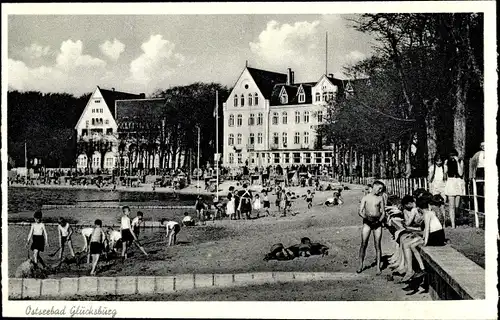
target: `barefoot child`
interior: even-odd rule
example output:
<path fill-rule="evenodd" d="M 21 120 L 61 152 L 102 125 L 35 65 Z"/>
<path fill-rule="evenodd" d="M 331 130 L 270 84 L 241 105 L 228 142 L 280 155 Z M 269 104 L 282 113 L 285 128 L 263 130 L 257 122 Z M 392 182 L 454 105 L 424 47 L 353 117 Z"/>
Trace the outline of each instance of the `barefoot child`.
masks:
<path fill-rule="evenodd" d="M 120 231 L 121 229 L 122 249 L 122 258 L 124 261 L 127 257 L 126 253 L 128 245 L 129 247 L 133 242 L 146 256 L 148 255 L 138 241 L 136 235 L 132 232 L 131 227 L 131 221 L 129 216 L 130 214 L 130 208 L 127 206 L 122 207 L 123 215 L 121 218 L 121 224 Z"/>
<path fill-rule="evenodd" d="M 166 231 L 166 238 L 168 238 L 168 246 L 171 246 L 176 244 L 176 237 L 177 235 L 180 231 L 180 226 L 177 222 L 173 221 L 169 221 L 166 219 L 162 219 L 161 221 L 161 225 L 165 225 Z"/>
<path fill-rule="evenodd" d="M 33 252 L 33 258 L 35 265 L 38 265 L 38 261 L 45 268 L 47 268 L 43 260 L 40 256 L 40 252 L 44 252 L 44 246 L 49 247 L 48 240 L 47 232 L 46 231 L 45 226 L 42 222 L 42 212 L 37 210 L 34 214 L 34 218 L 35 222 L 31 226 L 31 227 L 26 244 L 26 248 L 28 246 L 30 241 L 32 240 L 31 249 Z"/>
<path fill-rule="evenodd" d="M 373 185 L 373 189 L 371 193 L 363 197 L 360 206 L 359 215 L 363 218 L 362 237 L 362 241 L 360 246 L 359 255 L 360 265 L 356 272 L 361 273 L 365 266 L 363 265 L 367 246 L 370 234 L 373 230 L 376 253 L 376 257 L 377 275 L 381 273 L 381 248 L 382 226 L 382 222 L 385 216 L 384 200 L 382 196 L 384 185 L 381 181 L 376 181 Z"/>
<path fill-rule="evenodd" d="M 264 191 L 263 202 L 263 207 L 266 213 L 266 216 L 269 216 L 270 202 L 268 196 L 268 192 L 266 191 L 268 190 Z"/>
<path fill-rule="evenodd" d="M 262 206 L 261 200 L 259 194 L 256 194 L 254 200 L 253 204 L 253 208 L 256 212 L 257 214 L 257 218 L 261 217 L 260 216 L 260 213 Z"/>
<path fill-rule="evenodd" d="M 102 222 L 99 218 L 95 222 L 95 226 L 91 235 L 90 244 L 90 248 L 89 252 L 92 258 L 92 268 L 90 274 L 92 276 L 96 274 L 96 269 L 101 253 L 103 253 L 104 246 L 106 239 L 106 235 L 102 228 Z"/>
<path fill-rule="evenodd" d="M 58 230 L 60 247 L 60 253 L 59 258 L 62 262 L 63 257 L 65 244 L 67 243 L 70 253 L 72 257 L 75 257 L 75 254 L 72 245 L 71 237 L 73 233 L 73 230 L 71 226 L 65 219 L 61 217 L 59 220 Z"/>
<path fill-rule="evenodd" d="M 226 213 L 228 216 L 230 220 L 236 219 L 235 214 L 235 206 L 236 208 L 235 198 L 232 193 L 229 193 L 227 197 L 228 199 L 228 201 L 226 205 Z"/>
<path fill-rule="evenodd" d="M 140 230 L 140 226 L 143 222 L 143 214 L 140 210 L 137 214 L 137 215 L 132 221 L 131 225 L 133 232 L 137 239 L 139 238 Z"/>
<path fill-rule="evenodd" d="M 311 209 L 312 205 L 313 197 L 314 197 L 310 190 L 307 190 L 306 198 L 307 208 L 310 209 Z"/>

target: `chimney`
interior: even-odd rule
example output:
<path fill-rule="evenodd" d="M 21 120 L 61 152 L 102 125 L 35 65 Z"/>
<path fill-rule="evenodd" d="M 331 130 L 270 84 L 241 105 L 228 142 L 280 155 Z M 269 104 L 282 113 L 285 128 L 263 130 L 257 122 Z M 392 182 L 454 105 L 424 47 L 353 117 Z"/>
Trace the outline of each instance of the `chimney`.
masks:
<path fill-rule="evenodd" d="M 290 80 L 291 83 L 289 84 L 293 85 L 294 83 L 294 71 L 292 71 L 291 74 L 291 82 Z"/>
<path fill-rule="evenodd" d="M 287 80 L 286 84 L 289 85 L 291 85 L 292 77 L 292 72 L 291 68 L 288 68 L 287 73 Z"/>
<path fill-rule="evenodd" d="M 145 93 L 140 93 L 139 95 L 140 99 L 145 99 Z"/>
<path fill-rule="evenodd" d="M 334 78 L 334 76 L 331 72 L 330 74 L 328 74 L 329 79 L 330 78 Z"/>
<path fill-rule="evenodd" d="M 115 91 L 115 88 L 113 86 L 112 91 Z"/>

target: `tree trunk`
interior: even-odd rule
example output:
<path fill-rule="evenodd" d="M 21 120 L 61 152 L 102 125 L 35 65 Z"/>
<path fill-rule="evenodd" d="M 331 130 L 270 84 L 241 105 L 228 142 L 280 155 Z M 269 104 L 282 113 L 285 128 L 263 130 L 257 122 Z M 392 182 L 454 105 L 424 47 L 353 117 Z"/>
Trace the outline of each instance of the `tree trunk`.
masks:
<path fill-rule="evenodd" d="M 431 105 L 426 100 L 424 103 L 426 106 L 428 111 L 425 120 L 426 125 L 427 143 L 427 163 L 429 169 L 432 166 L 434 157 L 437 153 L 437 143 L 436 120 L 436 106 L 438 101 L 436 98 Z"/>
<path fill-rule="evenodd" d="M 380 163 L 379 161 L 380 169 L 380 178 L 385 178 L 386 176 L 386 157 L 385 152 L 386 154 L 385 148 L 380 151 Z"/>
<path fill-rule="evenodd" d="M 363 154 L 361 154 L 361 177 L 365 178 L 365 155 Z"/>
<path fill-rule="evenodd" d="M 457 68 L 457 81 L 455 93 L 454 123 L 454 143 L 455 149 L 458 151 L 459 157 L 465 158 L 466 126 L 466 113 L 465 109 L 466 105 L 466 99 L 468 88 L 468 82 L 463 76 L 463 71 L 460 65 Z"/>
<path fill-rule="evenodd" d="M 412 173 L 411 158 L 411 148 L 412 146 L 413 134 L 405 147 L 404 155 L 405 171 L 404 177 L 407 178 L 409 178 L 410 177 Z"/>
<path fill-rule="evenodd" d="M 376 154 L 374 153 L 372 153 L 372 159 L 371 168 L 372 176 L 375 177 L 377 176 L 376 163 Z"/>

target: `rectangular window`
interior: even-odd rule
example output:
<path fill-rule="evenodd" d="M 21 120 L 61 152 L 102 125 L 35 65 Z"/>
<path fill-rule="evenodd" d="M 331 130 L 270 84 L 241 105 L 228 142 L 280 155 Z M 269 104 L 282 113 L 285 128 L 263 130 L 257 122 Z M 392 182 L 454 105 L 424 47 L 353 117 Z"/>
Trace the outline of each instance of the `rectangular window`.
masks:
<path fill-rule="evenodd" d="M 228 159 L 230 164 L 233 164 L 234 162 L 234 155 L 233 153 L 229 153 Z"/>
<path fill-rule="evenodd" d="M 305 102 L 305 94 L 301 93 L 298 98 L 299 103 L 301 103 Z"/>
<path fill-rule="evenodd" d="M 318 111 L 317 114 L 318 123 L 322 123 L 323 121 L 323 111 Z"/>
<path fill-rule="evenodd" d="M 293 153 L 293 162 L 296 163 L 300 163 L 300 162 L 301 156 L 300 158 L 300 153 Z"/>
<path fill-rule="evenodd" d="M 89 126 L 89 120 L 86 120 L 86 126 Z"/>
<path fill-rule="evenodd" d="M 315 155 L 315 163 L 317 164 L 321 164 L 322 162 L 322 153 L 320 152 L 316 152 Z"/>
<path fill-rule="evenodd" d="M 273 144 L 275 144 L 277 146 L 279 143 L 279 137 L 278 133 L 274 133 L 273 140 Z"/>
<path fill-rule="evenodd" d="M 303 155 L 305 155 L 305 162 L 306 164 L 310 164 L 311 162 L 311 153 L 309 152 L 307 152 Z"/>
<path fill-rule="evenodd" d="M 96 99 L 95 102 L 96 103 L 100 103 L 102 101 L 100 99 Z"/>
<path fill-rule="evenodd" d="M 263 137 L 262 133 L 258 133 L 257 138 L 257 142 L 258 144 L 262 144 L 263 142 Z"/>
<path fill-rule="evenodd" d="M 242 155 L 243 154 L 239 153 L 238 152 L 237 157 L 238 164 L 242 164 Z"/>
<path fill-rule="evenodd" d="M 300 133 L 296 132 L 294 138 L 294 144 L 300 144 Z"/>
<path fill-rule="evenodd" d="M 254 104 L 256 107 L 259 103 L 259 98 L 257 94 L 255 94 L 254 99 Z"/>
<path fill-rule="evenodd" d="M 109 120 L 107 118 L 105 121 L 106 126 L 107 125 L 109 124 Z"/>
<path fill-rule="evenodd" d="M 284 162 L 286 163 L 290 163 L 290 154 L 288 153 L 284 153 Z"/>
<path fill-rule="evenodd" d="M 95 118 L 92 118 L 92 125 L 95 125 Z"/>
<path fill-rule="evenodd" d="M 275 164 L 278 164 L 280 161 L 280 154 L 278 153 L 273 153 L 274 161 Z"/>
<path fill-rule="evenodd" d="M 296 124 L 300 123 L 300 113 L 301 112 L 297 111 L 295 113 L 295 122 Z"/>

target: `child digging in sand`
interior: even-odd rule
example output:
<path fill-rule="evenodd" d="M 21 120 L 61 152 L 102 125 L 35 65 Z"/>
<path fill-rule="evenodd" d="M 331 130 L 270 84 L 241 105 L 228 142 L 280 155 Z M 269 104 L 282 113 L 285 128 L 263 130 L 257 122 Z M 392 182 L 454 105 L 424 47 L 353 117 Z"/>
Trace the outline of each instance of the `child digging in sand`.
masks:
<path fill-rule="evenodd" d="M 124 261 L 127 257 L 126 250 L 127 252 L 127 247 L 134 243 L 146 256 L 148 255 L 144 249 L 140 244 L 137 239 L 136 235 L 132 232 L 131 227 L 132 227 L 130 217 L 129 218 L 130 212 L 130 208 L 127 206 L 122 207 L 123 215 L 121 218 L 121 224 L 120 231 L 121 229 L 122 249 L 122 258 Z"/>
<path fill-rule="evenodd" d="M 356 272 L 361 273 L 364 269 L 364 260 L 369 237 L 373 230 L 376 254 L 376 259 L 377 275 L 381 274 L 381 249 L 382 227 L 382 222 L 385 217 L 385 202 L 382 196 L 384 185 L 381 181 L 376 181 L 373 185 L 373 189 L 371 193 L 364 196 L 362 199 L 360 207 L 359 214 L 363 218 L 362 235 L 362 241 L 360 246 L 359 255 L 360 265 Z"/>
<path fill-rule="evenodd" d="M 104 245 L 107 240 L 106 235 L 102 228 L 102 221 L 98 218 L 95 222 L 95 226 L 91 235 L 90 244 L 90 248 L 89 252 L 92 257 L 92 268 L 90 274 L 92 276 L 96 275 L 96 270 L 97 266 L 100 256 L 104 249 Z"/>
<path fill-rule="evenodd" d="M 31 227 L 26 244 L 26 248 L 28 246 L 30 241 L 32 240 L 31 249 L 33 252 L 33 260 L 35 265 L 37 266 L 39 261 L 43 268 L 47 267 L 44 262 L 40 256 L 40 252 L 43 252 L 45 247 L 49 247 L 48 240 L 47 232 L 46 231 L 45 226 L 42 222 L 42 212 L 37 210 L 34 214 L 34 218 L 35 222 L 31 226 Z"/>

